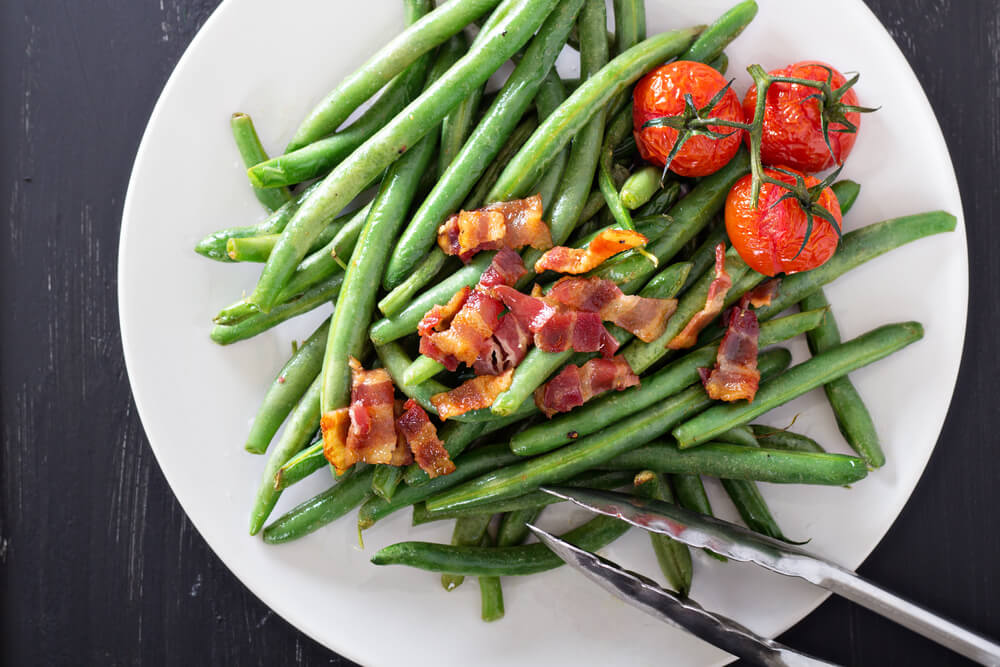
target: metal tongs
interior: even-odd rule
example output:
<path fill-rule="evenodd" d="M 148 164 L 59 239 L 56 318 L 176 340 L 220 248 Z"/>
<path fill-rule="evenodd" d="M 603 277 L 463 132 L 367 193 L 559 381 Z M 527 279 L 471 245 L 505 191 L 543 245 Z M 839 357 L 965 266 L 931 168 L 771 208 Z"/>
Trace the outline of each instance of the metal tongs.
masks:
<path fill-rule="evenodd" d="M 606 491 L 558 487 L 542 487 L 544 491 L 595 512 L 620 519 L 645 530 L 665 535 L 692 547 L 705 548 L 737 561 L 748 561 L 780 574 L 798 577 L 842 596 L 981 664 L 1000 665 L 1000 645 L 955 624 L 860 577 L 853 572 L 789 544 L 752 532 L 738 525 L 684 509 L 674 504 Z M 758 635 L 733 620 L 707 610 L 688 598 L 678 596 L 645 577 L 571 544 L 536 527 L 528 525 L 537 537 L 565 562 L 619 598 L 651 615 L 681 628 L 738 657 L 759 665 L 826 665 L 830 664 Z"/>

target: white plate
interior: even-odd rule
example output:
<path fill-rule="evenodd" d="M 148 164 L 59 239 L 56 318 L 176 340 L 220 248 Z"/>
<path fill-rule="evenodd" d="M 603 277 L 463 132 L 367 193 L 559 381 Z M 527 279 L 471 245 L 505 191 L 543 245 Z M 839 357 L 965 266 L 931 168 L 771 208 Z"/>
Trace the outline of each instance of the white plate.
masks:
<path fill-rule="evenodd" d="M 378 548 L 403 539 L 447 540 L 451 528 L 443 523 L 409 528 L 409 511 L 397 514 L 366 533 L 364 551 L 358 547 L 354 523 L 349 517 L 297 543 L 274 547 L 246 536 L 248 509 L 265 459 L 241 451 L 246 430 L 264 392 L 290 350 L 290 340 L 306 336 L 325 313 L 316 312 L 249 341 L 221 349 L 207 338 L 212 314 L 253 286 L 259 267 L 217 264 L 192 253 L 193 244 L 207 232 L 261 218 L 260 208 L 249 191 L 227 128 L 231 111 L 250 112 L 272 151 L 284 146 L 302 116 L 330 88 L 403 25 L 399 0 L 383 0 L 376 13 L 369 4 L 300 0 L 292 6 L 261 0 L 223 3 L 197 35 L 168 82 L 154 110 L 137 155 L 124 209 L 119 260 L 119 293 L 123 346 L 136 403 L 154 452 L 176 496 L 204 538 L 246 586 L 291 623 L 331 649 L 364 664 L 433 663 L 437 665 L 493 664 L 651 664 L 668 655 L 675 664 L 712 664 L 726 661 L 720 651 L 628 608 L 566 569 L 504 583 L 507 617 L 491 626 L 479 620 L 478 588 L 473 581 L 447 595 L 434 574 L 403 568 L 376 568 L 367 561 Z M 855 568 L 881 539 L 908 498 L 929 457 L 946 414 L 959 365 L 967 307 L 967 256 L 959 195 L 950 159 L 934 116 L 916 78 L 888 34 L 860 1 L 843 2 L 831 13 L 826 2 L 763 0 L 760 15 L 728 52 L 741 94 L 749 84 L 743 68 L 754 61 L 772 69 L 800 59 L 821 59 L 863 74 L 857 88 L 862 102 L 882 109 L 863 119 L 860 137 L 844 175 L 863 183 L 862 196 L 844 224 L 850 228 L 902 214 L 942 208 L 961 216 L 957 232 L 911 244 L 850 273 L 828 288 L 846 338 L 887 322 L 915 319 L 926 324 L 926 339 L 852 376 L 868 403 L 884 440 L 889 463 L 852 489 L 762 485 L 771 508 L 789 537 L 811 538 L 810 549 Z M 825 597 L 819 589 L 745 565 L 723 565 L 697 554 L 693 596 L 710 609 L 720 611 L 769 636 L 779 633 L 803 617 Z M 846 451 L 821 393 L 814 392 L 767 416 L 773 424 L 786 424 L 797 414 L 796 428 L 835 450 Z M 650 32 L 712 20 L 733 0 L 663 1 L 648 3 Z M 658 572 L 645 535 L 634 531 L 605 551 L 612 558 L 648 574 Z M 330 484 L 323 471 L 285 494 L 277 514 Z M 733 517 L 727 501 L 712 488 L 720 514 Z M 557 528 L 566 517 L 554 511 L 546 521 Z M 805 346 L 796 341 L 792 350 L 802 360 Z M 797 28 L 818 21 L 823 30 Z"/>

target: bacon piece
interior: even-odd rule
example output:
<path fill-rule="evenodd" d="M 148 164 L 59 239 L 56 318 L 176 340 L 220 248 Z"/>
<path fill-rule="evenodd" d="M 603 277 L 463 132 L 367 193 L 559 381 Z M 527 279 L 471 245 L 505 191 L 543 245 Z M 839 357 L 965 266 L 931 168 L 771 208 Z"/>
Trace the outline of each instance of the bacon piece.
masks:
<path fill-rule="evenodd" d="M 510 369 L 499 375 L 482 375 L 468 380 L 461 385 L 450 391 L 437 394 L 431 397 L 431 401 L 438 413 L 439 418 L 443 420 L 460 415 L 472 410 L 490 407 L 496 397 L 511 386 L 514 369 Z"/>
<path fill-rule="evenodd" d="M 509 369 L 514 368 L 523 360 L 526 355 L 531 339 L 529 332 L 518 322 L 517 318 L 508 314 L 502 316 L 500 324 L 492 337 L 487 342 L 473 366 L 476 375 L 497 375 Z"/>
<path fill-rule="evenodd" d="M 542 251 L 552 246 L 550 231 L 542 218 L 542 201 L 539 194 L 529 198 L 495 203 L 473 211 L 462 211 L 449 217 L 438 229 L 438 245 L 446 254 L 457 255 L 465 262 L 482 250 L 514 249 L 529 245 Z"/>
<path fill-rule="evenodd" d="M 583 311 L 598 313 L 604 321 L 609 321 L 631 333 L 644 342 L 651 342 L 662 334 L 669 318 L 676 309 L 677 303 L 676 299 L 657 299 L 624 294 L 614 282 L 596 277 L 588 278 L 565 277 L 556 282 L 549 294 L 550 297 L 567 306 Z"/>
<path fill-rule="evenodd" d="M 398 443 L 395 428 L 395 413 L 394 388 L 389 374 L 383 369 L 365 370 L 356 359 L 351 358 L 349 362 L 352 373 L 352 390 L 349 411 L 351 422 L 346 441 L 347 449 L 356 452 L 359 460 L 369 463 L 391 463 Z"/>
<path fill-rule="evenodd" d="M 535 273 L 541 273 L 546 270 L 556 271 L 561 273 L 580 274 L 594 269 L 611 256 L 644 244 L 649 240 L 640 233 L 628 230 L 611 229 L 600 232 L 589 244 L 587 248 L 580 249 L 558 246 L 547 251 L 535 262 Z"/>
<path fill-rule="evenodd" d="M 520 256 L 509 249 L 498 252 L 474 289 L 464 287 L 445 305 L 434 306 L 424 317 L 418 326 L 421 353 L 441 363 L 449 370 L 454 371 L 460 362 L 472 366 L 480 358 L 490 353 L 495 347 L 493 336 L 499 325 L 504 308 L 500 300 L 492 294 L 493 287 L 504 285 L 513 285 L 525 272 Z"/>
<path fill-rule="evenodd" d="M 716 363 L 714 369 L 699 369 L 705 389 L 710 398 L 729 402 L 745 399 L 752 402 L 759 385 L 760 374 L 757 368 L 759 325 L 756 313 L 749 308 L 750 298 L 745 295 L 739 304 L 726 312 L 727 329 L 719 346 Z"/>
<path fill-rule="evenodd" d="M 572 349 L 578 352 L 601 352 L 602 356 L 611 357 L 617 351 L 618 343 L 603 325 L 600 314 L 578 311 L 567 307 L 548 297 L 524 294 L 506 286 L 500 286 L 494 290 L 524 328 L 533 334 L 536 347 L 548 352 L 557 352 Z"/>
<path fill-rule="evenodd" d="M 323 450 L 324 456 L 330 464 L 334 466 L 338 474 L 342 474 L 358 460 L 357 453 L 347 448 L 346 444 L 350 422 L 349 409 L 346 407 L 324 413 L 321 418 L 321 428 L 323 443 Z"/>
<path fill-rule="evenodd" d="M 773 278 L 759 285 L 747 294 L 749 298 L 749 304 L 755 308 L 759 308 L 770 305 L 776 296 L 781 279 L 779 278 Z"/>
<path fill-rule="evenodd" d="M 448 452 L 439 438 L 435 427 L 422 407 L 412 399 L 408 399 L 402 409 L 402 413 L 396 418 L 396 427 L 404 439 L 417 463 L 431 478 L 449 474 L 455 470 L 455 465 L 450 459 Z"/>
<path fill-rule="evenodd" d="M 691 347 L 696 343 L 698 334 L 722 311 L 726 295 L 732 284 L 732 280 L 725 269 L 725 245 L 721 243 L 716 246 L 715 253 L 715 277 L 709 287 L 705 305 L 702 310 L 696 313 L 680 333 L 667 343 L 667 347 L 674 350 Z"/>
<path fill-rule="evenodd" d="M 639 385 L 640 380 L 623 357 L 616 357 L 609 359 L 594 358 L 588 361 L 581 367 L 569 365 L 551 380 L 536 390 L 534 396 L 536 404 L 543 413 L 550 418 L 558 412 L 566 412 L 585 403 L 592 398 L 612 390 L 621 391 L 629 387 Z"/>

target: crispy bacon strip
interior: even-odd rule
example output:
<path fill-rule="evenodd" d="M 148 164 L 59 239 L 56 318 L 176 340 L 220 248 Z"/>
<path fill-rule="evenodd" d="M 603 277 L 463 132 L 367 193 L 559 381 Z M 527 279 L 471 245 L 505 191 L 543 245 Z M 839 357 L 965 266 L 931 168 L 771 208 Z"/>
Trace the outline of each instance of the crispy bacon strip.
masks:
<path fill-rule="evenodd" d="M 716 363 L 714 369 L 698 369 L 709 398 L 730 402 L 745 399 L 752 402 L 759 386 L 760 373 L 757 368 L 759 326 L 756 313 L 749 308 L 750 299 L 745 295 L 739 304 L 726 312 L 727 329 L 719 346 Z"/>
<path fill-rule="evenodd" d="M 437 394 L 431 397 L 431 401 L 438 413 L 439 418 L 443 420 L 460 415 L 472 410 L 490 407 L 498 395 L 511 386 L 514 369 L 510 369 L 499 375 L 482 375 L 468 380 L 461 385 L 450 391 Z"/>
<path fill-rule="evenodd" d="M 550 231 L 542 218 L 542 201 L 539 194 L 529 198 L 495 203 L 473 211 L 462 211 L 449 217 L 438 229 L 438 245 L 446 254 L 457 255 L 465 262 L 482 250 L 515 249 L 529 245 L 542 251 L 552 246 Z"/>
<path fill-rule="evenodd" d="M 621 391 L 629 387 L 639 385 L 640 380 L 623 357 L 617 356 L 611 359 L 594 358 L 588 361 L 581 367 L 569 365 L 551 380 L 536 390 L 534 396 L 536 404 L 543 413 L 550 418 L 558 412 L 566 412 L 585 403 L 592 398 L 612 390 Z"/>
<path fill-rule="evenodd" d="M 759 285 L 747 294 L 749 300 L 749 304 L 755 308 L 759 308 L 770 305 L 773 299 L 776 297 L 781 279 L 779 278 L 773 278 Z"/>
<path fill-rule="evenodd" d="M 461 362 L 471 366 L 494 349 L 493 337 L 500 324 L 503 306 L 500 300 L 493 295 L 493 288 L 503 285 L 512 285 L 526 272 L 519 256 L 511 250 L 504 249 L 498 252 L 474 289 L 464 288 L 444 306 L 436 306 L 429 311 L 418 326 L 421 353 L 438 361 L 453 372 Z"/>
<path fill-rule="evenodd" d="M 324 456 L 330 464 L 334 466 L 338 474 L 342 474 L 358 460 L 357 453 L 347 449 L 346 444 L 350 421 L 347 407 L 324 413 L 321 418 L 321 428 L 323 443 L 323 450 Z"/>
<path fill-rule="evenodd" d="M 396 427 L 404 439 L 417 463 L 431 478 L 449 474 L 455 470 L 455 464 L 451 461 L 442 441 L 438 438 L 436 429 L 429 419 L 428 415 L 416 401 L 408 399 L 402 409 L 402 414 L 396 418 Z"/>
<path fill-rule="evenodd" d="M 518 319 L 508 313 L 501 317 L 501 322 L 491 338 L 481 350 L 480 354 L 473 366 L 476 375 L 498 375 L 507 370 L 518 366 L 526 355 L 531 341 L 531 334 L 519 323 Z"/>
<path fill-rule="evenodd" d="M 624 294 L 614 282 L 596 277 L 588 278 L 564 277 L 555 284 L 548 295 L 563 304 L 578 310 L 598 313 L 604 321 L 609 321 L 631 333 L 644 342 L 651 342 L 662 334 L 670 317 L 677 308 L 677 299 L 657 299 Z"/>
<path fill-rule="evenodd" d="M 635 231 L 611 229 L 600 233 L 589 243 L 587 248 L 580 249 L 558 246 L 547 251 L 536 261 L 534 269 L 537 274 L 547 270 L 571 274 L 581 274 L 593 269 L 612 256 L 638 246 L 644 245 L 648 239 L 643 235 Z"/>
<path fill-rule="evenodd" d="M 617 350 L 619 344 L 603 325 L 601 317 L 598 313 L 578 311 L 567 307 L 555 300 L 538 294 L 526 295 L 508 286 L 498 286 L 494 291 L 526 330 L 533 334 L 536 347 L 548 352 L 557 352 L 572 349 L 578 352 L 599 352 L 606 357 L 612 357 Z"/>
<path fill-rule="evenodd" d="M 721 243 L 716 246 L 715 253 L 715 277 L 709 287 L 705 305 L 702 310 L 696 313 L 680 333 L 667 343 L 667 347 L 674 350 L 691 347 L 696 343 L 698 335 L 723 309 L 726 295 L 732 284 L 732 280 L 725 269 L 725 245 Z"/>

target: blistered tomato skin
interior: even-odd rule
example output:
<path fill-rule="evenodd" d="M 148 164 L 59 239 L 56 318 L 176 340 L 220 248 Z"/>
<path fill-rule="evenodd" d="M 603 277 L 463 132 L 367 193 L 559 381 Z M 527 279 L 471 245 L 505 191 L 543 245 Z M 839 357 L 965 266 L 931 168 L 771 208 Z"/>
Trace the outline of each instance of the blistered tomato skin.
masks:
<path fill-rule="evenodd" d="M 836 229 L 826 220 L 813 215 L 813 227 L 805 247 L 800 253 L 808 224 L 807 215 L 793 197 L 775 204 L 788 191 L 778 186 L 763 182 L 757 208 L 751 207 L 752 179 L 749 174 L 735 184 L 728 195 L 725 208 L 725 221 L 727 232 L 733 246 L 747 265 L 761 274 L 772 276 L 782 273 L 789 274 L 816 268 L 830 259 L 836 250 L 839 238 Z M 839 204 L 832 190 L 828 188 L 822 192 L 817 204 L 831 212 L 840 227 L 842 217 Z M 764 173 L 773 178 L 794 184 L 794 177 L 768 169 Z M 820 181 L 808 175 L 804 180 L 810 188 Z"/>
<path fill-rule="evenodd" d="M 807 173 L 816 173 L 843 163 L 851 152 L 858 134 L 836 131 L 845 128 L 841 123 L 831 123 L 829 128 L 830 142 L 833 152 L 833 156 L 824 141 L 818 99 L 805 99 L 818 92 L 814 87 L 779 82 L 771 84 L 768 90 L 763 126 L 761 158 L 764 165 L 786 165 Z M 768 73 L 774 76 L 790 77 L 824 82 L 828 77 L 827 64 L 816 61 L 804 61 Z M 743 112 L 749 120 L 753 118 L 757 97 L 756 88 L 751 86 L 743 101 Z M 853 88 L 847 90 L 839 101 L 843 104 L 856 106 L 860 103 Z M 832 89 L 837 89 L 846 82 L 846 78 L 833 67 Z M 846 118 L 860 128 L 860 113 L 847 111 Z"/>
<path fill-rule="evenodd" d="M 685 109 L 684 95 L 691 94 L 695 107 L 700 109 L 709 103 L 714 95 L 726 86 L 727 81 L 718 71 L 702 63 L 687 61 L 676 61 L 652 71 L 640 80 L 634 90 L 633 122 L 635 139 L 643 159 L 656 165 L 663 166 L 678 136 L 678 131 L 669 127 L 642 128 L 644 123 L 655 118 L 680 115 Z M 670 171 L 684 177 L 701 177 L 716 172 L 728 163 L 737 152 L 744 134 L 744 130 L 736 130 L 731 136 L 719 139 L 695 135 L 688 139 L 671 162 Z M 744 114 L 737 95 L 730 89 L 711 112 L 711 116 L 744 123 Z M 733 127 L 711 126 L 713 130 L 723 134 L 733 132 Z"/>

